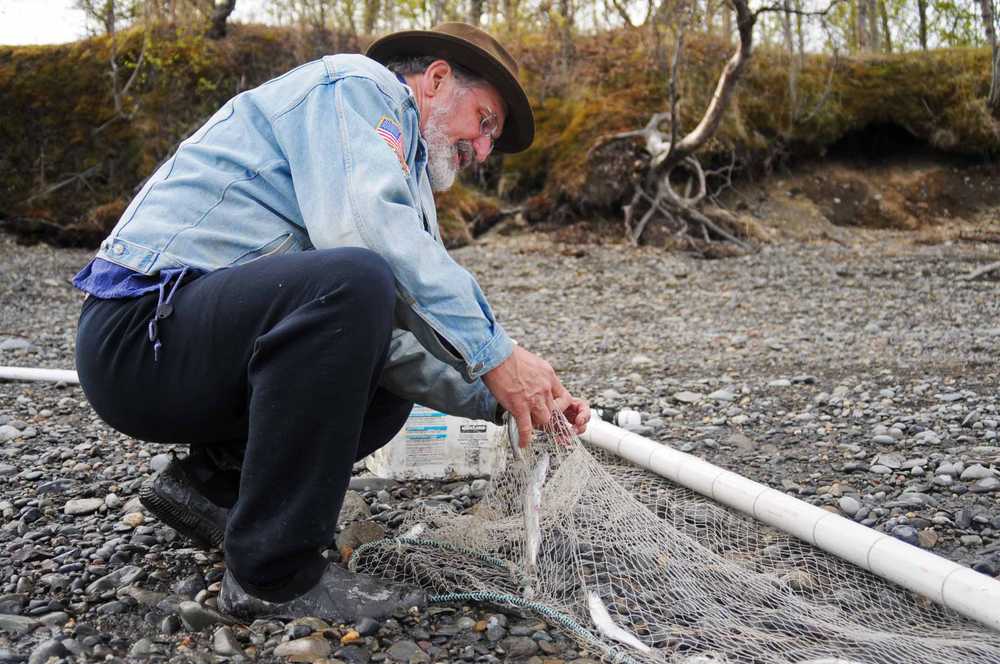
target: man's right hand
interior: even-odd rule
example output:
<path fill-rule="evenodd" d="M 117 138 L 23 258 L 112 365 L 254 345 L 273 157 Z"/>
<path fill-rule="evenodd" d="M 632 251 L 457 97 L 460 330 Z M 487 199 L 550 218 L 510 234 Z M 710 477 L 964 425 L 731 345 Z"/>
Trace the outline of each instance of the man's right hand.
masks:
<path fill-rule="evenodd" d="M 549 423 L 554 412 L 558 411 L 567 415 L 572 426 L 581 434 L 589 418 L 589 408 L 585 401 L 573 397 L 563 386 L 549 363 L 519 346 L 515 346 L 513 353 L 501 364 L 482 376 L 482 380 L 497 400 L 515 419 L 519 434 L 519 443 L 522 448 L 527 446 L 531 439 L 533 429 L 542 427 Z"/>

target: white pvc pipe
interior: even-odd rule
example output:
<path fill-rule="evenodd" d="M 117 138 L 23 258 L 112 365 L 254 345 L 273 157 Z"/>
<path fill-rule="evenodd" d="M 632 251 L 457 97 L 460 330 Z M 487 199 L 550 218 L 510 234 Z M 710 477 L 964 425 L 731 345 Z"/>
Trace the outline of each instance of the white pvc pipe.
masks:
<path fill-rule="evenodd" d="M 921 595 L 1000 632 L 1000 581 L 800 500 L 700 459 L 594 418 L 588 425 L 584 440 L 681 485 L 793 535 L 825 551 L 855 564 L 887 580 Z"/>
<path fill-rule="evenodd" d="M 79 384 L 79 380 L 77 371 L 52 369 L 44 369 L 24 367 L 6 367 L 0 366 L 0 381 L 4 380 L 17 381 L 33 381 L 62 382 L 75 384 Z"/>

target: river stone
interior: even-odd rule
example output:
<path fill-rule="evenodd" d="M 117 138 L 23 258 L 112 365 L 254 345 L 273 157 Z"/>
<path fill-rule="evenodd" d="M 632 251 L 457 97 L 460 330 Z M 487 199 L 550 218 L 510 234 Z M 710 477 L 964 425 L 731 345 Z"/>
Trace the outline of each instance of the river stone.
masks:
<path fill-rule="evenodd" d="M 846 514 L 850 516 L 853 516 L 860 510 L 861 506 L 860 502 L 855 498 L 848 496 L 844 496 L 839 499 L 838 504 L 841 510 Z"/>
<path fill-rule="evenodd" d="M 500 645 L 507 654 L 508 660 L 517 661 L 522 658 L 527 658 L 535 655 L 538 651 L 538 645 L 533 639 L 527 636 L 509 636 L 500 641 Z"/>
<path fill-rule="evenodd" d="M 927 549 L 933 548 L 939 540 L 939 536 L 937 532 L 930 528 L 926 528 L 918 532 L 918 542 L 921 547 Z"/>
<path fill-rule="evenodd" d="M 66 502 L 64 506 L 64 513 L 67 515 L 83 515 L 90 514 L 100 509 L 104 504 L 103 498 L 82 498 L 80 499 L 72 499 Z"/>
<path fill-rule="evenodd" d="M 149 464 L 152 471 L 158 473 L 163 471 L 168 466 L 172 459 L 170 454 L 161 453 L 155 455 L 150 459 Z"/>
<path fill-rule="evenodd" d="M 709 394 L 707 398 L 713 400 L 718 401 L 731 402 L 736 399 L 736 395 L 729 391 L 724 389 L 720 389 Z"/>
<path fill-rule="evenodd" d="M 214 652 L 219 655 L 226 657 L 233 656 L 241 656 L 244 654 L 241 646 L 229 627 L 221 627 L 213 633 L 212 647 Z"/>
<path fill-rule="evenodd" d="M 136 641 L 129 650 L 128 655 L 132 658 L 148 658 L 149 656 L 159 654 L 159 652 L 155 644 L 148 638 L 143 637 Z"/>
<path fill-rule="evenodd" d="M 410 664 L 423 664 L 431 661 L 427 655 L 416 643 L 411 640 L 402 640 L 395 643 L 388 649 L 387 654 L 392 661 Z"/>
<path fill-rule="evenodd" d="M 891 530 L 891 535 L 904 542 L 910 544 L 915 545 L 919 545 L 919 535 L 916 529 L 907 525 L 897 525 Z"/>
<path fill-rule="evenodd" d="M 9 425 L 5 424 L 0 427 L 0 442 L 6 442 L 14 439 L 20 436 L 20 431 Z"/>
<path fill-rule="evenodd" d="M 25 616 L 10 614 L 0 614 L 0 632 L 4 632 L 17 636 L 25 634 L 30 632 L 41 624 L 39 620 Z"/>
<path fill-rule="evenodd" d="M 331 643 L 321 635 L 312 635 L 307 637 L 281 643 L 274 649 L 274 656 L 279 657 L 285 657 L 292 662 L 314 662 L 328 657 L 331 651 Z"/>
<path fill-rule="evenodd" d="M 978 480 L 984 479 L 993 476 L 993 472 L 980 464 L 975 464 L 968 467 L 961 473 L 960 478 L 962 481 Z"/>
<path fill-rule="evenodd" d="M 62 658 L 72 655 L 58 640 L 51 639 L 42 642 L 32 650 L 28 660 L 28 664 L 43 664 L 51 658 Z"/>
<path fill-rule="evenodd" d="M 369 518 L 371 515 L 370 509 L 361 494 L 356 491 L 348 490 L 345 495 L 338 519 L 339 523 L 344 525 Z"/>
<path fill-rule="evenodd" d="M 111 590 L 117 590 L 131 584 L 136 581 L 145 576 L 145 571 L 140 567 L 133 565 L 127 565 L 98 579 L 86 587 L 86 592 L 91 595 L 98 595 Z"/>
<path fill-rule="evenodd" d="M 877 463 L 890 469 L 900 469 L 903 463 L 903 459 L 897 454 L 879 454 L 877 458 Z"/>
<path fill-rule="evenodd" d="M 974 493 L 986 493 L 1000 490 L 1000 479 L 993 477 L 988 477 L 978 481 L 972 486 L 971 491 Z"/>
<path fill-rule="evenodd" d="M 210 626 L 222 623 L 227 623 L 231 622 L 229 619 L 217 612 L 193 601 L 181 601 L 178 606 L 178 614 L 181 620 L 190 631 L 200 631 Z"/>
<path fill-rule="evenodd" d="M 680 391 L 672 395 L 674 400 L 683 403 L 695 403 L 703 399 L 703 395 L 702 394 L 690 391 Z"/>

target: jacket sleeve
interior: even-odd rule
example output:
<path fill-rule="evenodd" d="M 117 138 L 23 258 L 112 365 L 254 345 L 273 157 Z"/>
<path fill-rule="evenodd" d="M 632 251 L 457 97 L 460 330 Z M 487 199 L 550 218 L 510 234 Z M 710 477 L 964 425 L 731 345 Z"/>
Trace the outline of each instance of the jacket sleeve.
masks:
<path fill-rule="evenodd" d="M 363 246 L 384 257 L 394 273 L 398 299 L 397 316 L 399 324 L 412 331 L 423 346 L 471 382 L 503 362 L 513 351 L 513 344 L 496 319 L 474 276 L 458 265 L 425 228 L 416 200 L 406 177 L 427 177 L 426 172 L 406 175 L 393 149 L 375 131 L 384 116 L 404 126 L 400 112 L 370 78 L 350 77 L 314 86 L 296 105 L 272 119 L 272 127 L 286 157 L 305 226 L 313 245 L 318 249 L 342 246 Z M 416 131 L 411 129 L 409 141 L 417 141 Z"/>
<path fill-rule="evenodd" d="M 381 386 L 400 397 L 451 415 L 494 422 L 498 403 L 480 379 L 470 383 L 464 380 L 458 372 L 429 353 L 409 331 L 397 329 L 393 332 L 388 356 L 382 375 Z"/>

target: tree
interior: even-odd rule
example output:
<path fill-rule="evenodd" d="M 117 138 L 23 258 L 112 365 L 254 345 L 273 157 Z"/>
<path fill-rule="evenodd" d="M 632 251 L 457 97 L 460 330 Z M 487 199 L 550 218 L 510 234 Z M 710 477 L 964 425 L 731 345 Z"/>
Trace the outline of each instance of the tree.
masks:
<path fill-rule="evenodd" d="M 1000 119 L 1000 51 L 998 47 L 995 20 L 995 15 L 992 0 L 979 0 L 980 8 L 988 42 L 991 48 L 991 82 L 987 102 L 987 106 L 994 118 Z"/>
<path fill-rule="evenodd" d="M 208 22 L 208 28 L 205 34 L 212 39 L 219 39 L 226 36 L 228 19 L 235 9 L 236 0 L 190 0 L 195 8 Z"/>
<path fill-rule="evenodd" d="M 927 12 L 927 0 L 917 0 L 918 17 L 919 25 L 919 42 L 921 49 L 925 51 L 928 50 Z"/>
<path fill-rule="evenodd" d="M 75 4 L 84 14 L 85 18 L 91 29 L 98 34 L 113 35 L 120 29 L 133 21 L 139 13 L 139 3 L 134 0 L 76 0 Z"/>

